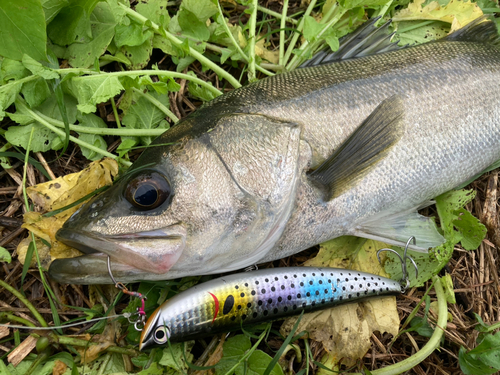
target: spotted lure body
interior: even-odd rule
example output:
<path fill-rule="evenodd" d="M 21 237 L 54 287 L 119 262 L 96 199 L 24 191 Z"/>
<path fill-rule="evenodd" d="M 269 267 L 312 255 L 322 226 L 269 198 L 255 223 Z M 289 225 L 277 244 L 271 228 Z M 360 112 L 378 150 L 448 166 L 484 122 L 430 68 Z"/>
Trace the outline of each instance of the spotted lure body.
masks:
<path fill-rule="evenodd" d="M 196 286 L 175 296 L 164 303 L 151 315 L 142 332 L 140 344 L 140 349 L 157 344 L 164 344 L 169 340 L 173 342 L 187 340 L 209 334 L 228 331 L 239 328 L 241 324 L 248 324 L 282 318 L 288 316 L 325 308 L 374 296 L 399 294 L 403 290 L 399 282 L 373 274 L 350 270 L 330 268 L 293 267 L 280 269 L 268 269 L 236 274 L 216 279 Z"/>

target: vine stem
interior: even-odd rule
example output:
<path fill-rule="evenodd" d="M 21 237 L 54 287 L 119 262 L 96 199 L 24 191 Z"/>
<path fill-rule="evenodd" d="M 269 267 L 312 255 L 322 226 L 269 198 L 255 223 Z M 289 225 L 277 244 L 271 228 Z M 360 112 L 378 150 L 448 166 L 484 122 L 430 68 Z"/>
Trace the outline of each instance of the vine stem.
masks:
<path fill-rule="evenodd" d="M 19 96 L 16 104 L 28 113 L 34 119 L 55 133 L 62 137 L 65 137 L 65 133 L 41 117 L 25 105 Z M 96 152 L 104 156 L 106 156 L 116 160 L 120 158 L 115 155 L 92 145 L 78 139 L 70 135 L 70 140 L 82 147 L 84 147 Z M 121 160 L 121 163 L 127 166 L 131 166 L 131 163 L 126 161 Z"/>
<path fill-rule="evenodd" d="M 439 347 L 441 339 L 444 334 L 447 325 L 448 311 L 446 299 L 441 282 L 438 276 L 433 276 L 434 288 L 436 292 L 438 307 L 438 318 L 436 327 L 431 337 L 425 346 L 415 354 L 408 358 L 396 364 L 385 367 L 386 368 L 371 371 L 371 374 L 376 375 L 396 375 L 410 370 L 420 363 L 431 354 L 436 349 Z M 350 375 L 363 375 L 360 373 L 351 373 Z"/>
<path fill-rule="evenodd" d="M 150 24 L 154 31 L 164 36 L 177 47 L 182 48 L 182 42 L 175 36 L 163 28 L 159 26 L 155 23 L 151 21 L 147 18 L 136 12 L 124 4 L 118 3 L 119 6 L 124 10 L 126 14 L 143 24 L 147 23 Z M 209 68 L 216 73 L 221 77 L 225 78 L 234 88 L 238 88 L 242 86 L 236 79 L 223 69 L 213 62 L 191 47 L 189 47 L 189 54 L 196 59 L 201 63 Z"/>
<path fill-rule="evenodd" d="M 26 297 L 24 297 L 21 293 L 11 286 L 2 280 L 0 280 L 0 286 L 4 288 L 14 295 L 17 298 L 27 307 L 36 319 L 37 319 L 41 326 L 45 327 L 49 326 L 40 314 L 36 309 L 29 301 Z"/>
<path fill-rule="evenodd" d="M 248 23 L 249 31 L 249 42 L 248 47 L 249 53 L 248 60 L 248 77 L 249 83 L 256 80 L 255 68 L 256 64 L 255 57 L 256 33 L 256 24 L 257 12 L 258 0 L 253 0 L 251 7 L 251 13 L 250 18 Z"/>

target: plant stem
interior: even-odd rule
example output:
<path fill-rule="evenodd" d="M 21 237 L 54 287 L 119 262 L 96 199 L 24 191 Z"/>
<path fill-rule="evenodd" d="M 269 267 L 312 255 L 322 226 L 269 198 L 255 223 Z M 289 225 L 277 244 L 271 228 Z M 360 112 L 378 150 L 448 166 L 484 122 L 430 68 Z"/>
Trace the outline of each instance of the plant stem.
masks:
<path fill-rule="evenodd" d="M 17 102 L 16 100 L 16 105 L 19 106 L 29 114 L 31 115 L 31 117 L 55 133 L 62 137 L 65 137 L 65 133 L 45 120 L 25 105 L 19 96 Z M 78 139 L 70 135 L 70 140 L 77 144 L 81 147 L 84 147 L 96 152 L 104 156 L 106 156 L 116 160 L 120 160 L 125 166 L 130 166 L 131 164 L 130 162 L 121 160 L 117 156 L 99 148 Z"/>
<path fill-rule="evenodd" d="M 70 130 L 80 133 L 100 135 L 130 136 L 157 136 L 162 134 L 166 129 L 128 129 L 123 127 L 119 129 L 109 128 L 98 128 L 81 126 L 81 125 L 70 124 Z M 33 112 L 46 121 L 59 128 L 65 127 L 63 122 L 49 117 L 39 112 L 34 110 Z"/>
<path fill-rule="evenodd" d="M 49 326 L 40 314 L 33 305 L 29 302 L 27 298 L 22 295 L 21 293 L 11 286 L 2 280 L 0 280 L 0 286 L 4 288 L 14 295 L 17 298 L 27 307 L 36 319 L 37 319 L 41 326 L 45 327 Z"/>
<path fill-rule="evenodd" d="M 167 38 L 171 43 L 178 47 L 182 48 L 182 41 L 162 27 L 161 28 L 156 24 L 151 21 L 147 18 L 136 12 L 124 4 L 118 3 L 118 4 L 125 12 L 129 16 L 133 18 L 143 24 L 149 21 L 153 30 Z M 191 47 L 189 47 L 189 54 L 196 59 L 201 63 L 209 68 L 220 76 L 224 78 L 235 88 L 241 87 L 240 83 L 236 79 L 223 69 L 213 62 Z"/>
<path fill-rule="evenodd" d="M 50 352 L 46 350 L 39 354 L 35 360 L 24 374 L 26 375 L 30 375 L 36 370 L 39 365 L 43 363 L 49 358 L 50 354 Z"/>
<path fill-rule="evenodd" d="M 276 18 L 281 20 L 282 24 L 286 23 L 284 22 L 289 22 L 295 25 L 298 24 L 298 20 L 288 17 L 287 18 L 286 11 L 281 14 L 278 13 L 268 9 L 259 5 L 258 5 L 257 9 L 263 13 L 270 15 Z M 287 9 L 287 6 L 283 5 L 283 9 Z M 287 5 L 289 0 L 285 0 Z M 283 26 L 280 27 L 283 28 Z"/>
<path fill-rule="evenodd" d="M 438 318 L 436 327 L 431 337 L 425 346 L 423 347 L 416 353 L 410 357 L 398 363 L 386 367 L 382 369 L 374 370 L 370 374 L 377 375 L 396 375 L 410 370 L 420 363 L 432 353 L 436 349 L 439 347 L 441 339 L 444 334 L 447 324 L 448 312 L 446 298 L 439 277 L 433 276 L 432 280 L 433 280 L 437 298 L 439 311 L 438 314 Z M 363 375 L 359 373 L 354 374 L 347 374 L 350 375 Z"/>
<path fill-rule="evenodd" d="M 58 342 L 64 345 L 70 345 L 74 346 L 85 347 L 89 345 L 96 345 L 99 343 L 89 342 L 86 340 L 79 339 L 71 337 L 63 336 L 57 336 Z M 111 346 L 106 349 L 107 352 L 122 354 L 127 355 L 134 357 L 139 355 L 140 353 L 134 349 L 130 348 L 126 348 L 115 346 Z"/>
<path fill-rule="evenodd" d="M 0 320 L 6 320 L 10 322 L 17 322 L 24 325 L 28 327 L 35 327 L 35 324 L 34 324 L 28 320 L 14 315 L 9 313 L 0 313 Z"/>
<path fill-rule="evenodd" d="M 168 108 L 155 98 L 153 96 L 146 93 L 134 87 L 133 90 L 135 92 L 149 101 L 159 109 L 175 123 L 177 123 L 179 120 Z"/>
<path fill-rule="evenodd" d="M 286 24 L 286 16 L 288 9 L 288 4 L 289 0 L 284 0 L 283 6 L 282 15 L 280 26 L 280 36 L 279 57 L 279 66 L 283 66 L 284 57 L 285 49 L 285 29 L 284 31 Z"/>
<path fill-rule="evenodd" d="M 118 128 L 122 128 L 119 116 L 117 110 L 116 104 L 114 99 L 113 97 L 110 99 L 111 103 L 113 112 L 115 119 L 116 124 Z"/>
<path fill-rule="evenodd" d="M 316 3 L 316 0 L 311 0 L 311 1 L 303 16 L 300 21 L 300 22 L 297 27 L 297 31 L 295 33 L 289 45 L 285 55 L 284 58 L 283 65 L 286 65 L 292 53 L 296 43 L 301 34 L 301 32 L 303 28 L 305 20 L 306 17 L 309 16 L 313 9 Z"/>
<path fill-rule="evenodd" d="M 256 80 L 255 69 L 256 62 L 255 59 L 256 30 L 256 24 L 257 12 L 258 0 L 253 0 L 251 7 L 251 13 L 250 18 L 248 23 L 249 41 L 248 48 L 249 52 L 248 61 L 248 79 L 250 83 Z"/>

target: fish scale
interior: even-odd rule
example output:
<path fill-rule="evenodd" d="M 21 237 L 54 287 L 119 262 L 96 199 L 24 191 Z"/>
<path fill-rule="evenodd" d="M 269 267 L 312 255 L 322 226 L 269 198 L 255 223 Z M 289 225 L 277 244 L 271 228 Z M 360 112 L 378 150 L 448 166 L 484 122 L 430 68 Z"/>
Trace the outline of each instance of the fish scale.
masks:
<path fill-rule="evenodd" d="M 163 304 L 152 314 L 144 328 L 141 337 L 141 344 L 152 332 L 153 336 L 159 331 L 159 335 L 164 337 L 164 327 L 168 328 L 170 341 L 174 342 L 187 340 L 205 335 L 228 331 L 238 327 L 242 324 L 249 324 L 276 319 L 333 306 L 343 303 L 357 301 L 374 296 L 400 294 L 402 285 L 394 280 L 368 273 L 350 270 L 331 268 L 292 267 L 283 269 L 268 269 L 236 274 L 216 279 L 196 286 L 173 297 Z"/>

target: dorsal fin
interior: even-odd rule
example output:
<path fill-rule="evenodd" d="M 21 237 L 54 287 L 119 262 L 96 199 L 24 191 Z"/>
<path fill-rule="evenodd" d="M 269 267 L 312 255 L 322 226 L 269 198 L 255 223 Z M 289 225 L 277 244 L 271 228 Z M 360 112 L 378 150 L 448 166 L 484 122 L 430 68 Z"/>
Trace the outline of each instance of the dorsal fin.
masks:
<path fill-rule="evenodd" d="M 340 60 L 359 57 L 392 51 L 404 48 L 397 46 L 398 41 L 391 43 L 391 38 L 396 33 L 389 33 L 388 28 L 391 22 L 390 20 L 378 28 L 374 25 L 381 18 L 380 16 L 366 22 L 352 33 L 345 36 L 340 40 L 340 48 L 335 52 L 331 52 L 327 50 L 323 50 L 319 52 L 309 60 L 303 63 L 300 68 L 325 64 Z"/>
<path fill-rule="evenodd" d="M 500 39 L 497 28 L 495 23 L 488 19 L 488 16 L 484 15 L 474 20 L 460 29 L 440 40 L 445 41 L 462 41 L 469 42 L 484 43 L 496 45 L 500 45 Z"/>
<path fill-rule="evenodd" d="M 358 128 L 329 158 L 313 171 L 309 173 L 309 178 L 322 188 L 325 193 L 325 200 L 328 201 L 340 195 L 353 186 L 370 171 L 372 166 L 384 158 L 390 148 L 400 140 L 404 126 L 404 108 L 402 100 L 399 96 L 395 95 L 384 100 L 363 122 Z"/>

